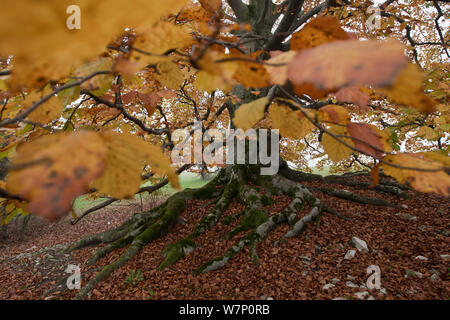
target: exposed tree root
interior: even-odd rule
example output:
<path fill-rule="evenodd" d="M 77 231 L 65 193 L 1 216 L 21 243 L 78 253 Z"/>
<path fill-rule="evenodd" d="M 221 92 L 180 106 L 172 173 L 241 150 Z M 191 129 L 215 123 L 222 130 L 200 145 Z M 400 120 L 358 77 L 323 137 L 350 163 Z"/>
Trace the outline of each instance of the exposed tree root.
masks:
<path fill-rule="evenodd" d="M 265 239 L 272 230 L 281 223 L 287 223 L 292 227 L 282 238 L 288 238 L 301 235 L 309 223 L 318 220 L 323 212 L 329 212 L 341 218 L 349 219 L 320 201 L 304 186 L 283 175 L 261 176 L 258 165 L 234 165 L 224 168 L 211 182 L 199 189 L 187 189 L 173 195 L 164 203 L 152 210 L 134 215 L 119 227 L 99 234 L 85 237 L 66 250 L 68 252 L 89 246 L 103 244 L 88 261 L 86 265 L 91 266 L 100 259 L 118 248 L 127 247 L 119 258 L 99 271 L 84 285 L 74 299 L 80 299 L 90 292 L 98 282 L 109 276 L 112 272 L 125 264 L 139 252 L 145 245 L 169 232 L 174 225 L 180 222 L 179 214 L 185 210 L 187 199 L 215 199 L 213 207 L 197 224 L 189 235 L 178 241 L 167 246 L 162 253 L 164 259 L 158 268 L 161 270 L 173 264 L 195 249 L 197 238 L 215 226 L 234 198 L 246 207 L 236 218 L 240 218 L 240 223 L 224 236 L 230 240 L 243 232 L 247 234 L 239 239 L 222 255 L 203 264 L 193 272 L 197 274 L 215 270 L 223 266 L 234 256 L 248 245 L 250 256 L 254 263 L 259 263 L 257 248 L 259 242 Z M 392 205 L 380 199 L 363 197 L 349 192 L 324 187 L 320 191 L 349 200 L 374 205 Z M 291 199 L 290 203 L 280 212 L 270 216 L 266 209 L 271 203 L 273 195 L 288 195 Z M 309 213 L 299 219 L 297 213 L 309 207 Z"/>
<path fill-rule="evenodd" d="M 304 182 L 319 181 L 332 184 L 336 184 L 353 187 L 361 189 L 371 189 L 370 183 L 362 181 L 355 181 L 351 179 L 359 176 L 370 177 L 370 172 L 353 172 L 340 175 L 331 175 L 323 177 L 323 176 L 315 174 L 296 171 L 289 168 L 286 163 L 282 162 L 280 169 L 280 174 L 285 177 L 293 181 Z M 375 190 L 401 197 L 401 198 L 408 199 L 408 195 L 404 191 L 410 188 L 395 181 L 388 180 L 386 175 L 380 173 L 381 178 L 378 185 L 373 188 Z"/>
<path fill-rule="evenodd" d="M 395 207 L 395 205 L 382 199 L 376 198 L 372 198 L 359 195 L 351 192 L 347 190 L 341 190 L 330 188 L 310 188 L 315 191 L 319 191 L 328 195 L 359 203 L 372 205 L 383 206 Z"/>

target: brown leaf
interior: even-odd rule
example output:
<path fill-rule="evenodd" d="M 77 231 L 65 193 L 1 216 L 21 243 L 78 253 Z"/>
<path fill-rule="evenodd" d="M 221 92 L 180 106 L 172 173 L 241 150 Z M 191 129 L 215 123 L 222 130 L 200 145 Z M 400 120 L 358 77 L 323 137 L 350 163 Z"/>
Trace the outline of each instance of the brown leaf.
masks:
<path fill-rule="evenodd" d="M 353 103 L 359 106 L 363 111 L 367 111 L 369 110 L 368 105 L 370 100 L 370 96 L 366 93 L 361 91 L 358 87 L 352 86 L 354 87 L 348 87 L 340 89 L 335 95 L 337 100 L 341 102 L 348 102 Z"/>
<path fill-rule="evenodd" d="M 8 192 L 19 195 L 30 202 L 28 208 L 31 213 L 42 216 L 52 221 L 60 218 L 70 211 L 74 198 L 84 193 L 87 189 L 88 184 L 103 173 L 105 166 L 104 161 L 106 150 L 102 142 L 95 132 L 79 131 L 66 134 L 60 133 L 43 136 L 31 142 L 22 145 L 13 160 L 12 166 L 18 168 L 9 174 L 7 181 Z"/>
<path fill-rule="evenodd" d="M 347 124 L 347 130 L 350 136 L 351 136 L 356 148 L 378 159 L 382 158 L 383 153 L 391 151 L 390 144 L 386 141 L 388 141 L 388 137 L 386 133 L 378 129 L 372 125 L 365 123 L 358 123 L 352 122 Z"/>
<path fill-rule="evenodd" d="M 403 45 L 399 42 L 395 40 L 389 40 L 384 42 L 380 42 L 375 40 L 364 41 L 354 40 L 346 40 L 329 43 L 310 49 L 306 49 L 299 52 L 290 63 L 288 67 L 288 78 L 295 84 L 300 84 L 306 82 L 312 83 L 320 89 L 325 89 L 338 88 L 355 85 L 372 85 L 382 87 L 391 85 L 400 71 L 406 66 L 408 61 L 403 52 Z"/>
<path fill-rule="evenodd" d="M 296 95 L 300 97 L 305 94 L 306 95 L 313 99 L 319 99 L 326 96 L 327 94 L 332 92 L 336 90 L 334 89 L 319 89 L 314 85 L 310 83 L 306 82 L 299 84 L 293 84 L 293 90 Z"/>
<path fill-rule="evenodd" d="M 138 92 L 138 97 L 147 111 L 148 115 L 151 116 L 155 110 L 161 98 L 157 93 L 151 92 L 147 94 L 141 93 Z"/>

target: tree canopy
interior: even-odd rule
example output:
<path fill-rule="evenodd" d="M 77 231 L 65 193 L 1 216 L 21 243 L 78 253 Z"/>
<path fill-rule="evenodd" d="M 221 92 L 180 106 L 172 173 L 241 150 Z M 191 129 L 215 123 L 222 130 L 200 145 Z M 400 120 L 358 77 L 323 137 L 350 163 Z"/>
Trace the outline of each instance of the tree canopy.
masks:
<path fill-rule="evenodd" d="M 144 192 L 151 192 L 168 183 L 178 188 L 177 174 L 183 171 L 217 168 L 215 164 L 171 164 L 170 152 L 178 142 L 171 137 L 177 129 L 193 130 L 194 122 L 199 122 L 203 131 L 212 128 L 279 128 L 281 157 L 297 170 L 311 172 L 312 167 L 330 167 L 333 173 L 365 169 L 370 170 L 373 178 L 372 188 L 378 184 L 380 171 L 420 191 L 448 195 L 450 188 L 448 145 L 450 110 L 448 105 L 449 89 L 449 35 L 444 20 L 449 5 L 440 1 L 409 0 L 384 2 L 332 0 L 239 1 L 138 0 L 130 2 L 116 0 L 99 1 L 85 0 L 75 1 L 80 11 L 68 9 L 73 1 L 49 0 L 41 2 L 24 0 L 4 3 L 0 12 L 0 124 L 2 169 L 9 174 L 0 183 L 0 200 L 4 209 L 1 219 L 3 225 L 16 215 L 30 212 L 54 220 L 70 212 L 74 198 L 85 193 L 110 197 L 108 203 Z M 150 179 L 152 186 L 141 186 Z M 205 139 L 204 149 L 212 142 Z"/>

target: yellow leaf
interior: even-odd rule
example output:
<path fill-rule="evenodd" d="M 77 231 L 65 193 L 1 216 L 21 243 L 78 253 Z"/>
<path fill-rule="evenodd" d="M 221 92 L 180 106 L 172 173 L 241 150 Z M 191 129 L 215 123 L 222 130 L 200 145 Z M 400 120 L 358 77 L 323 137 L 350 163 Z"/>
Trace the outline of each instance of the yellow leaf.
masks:
<path fill-rule="evenodd" d="M 134 45 L 137 48 L 155 54 L 163 54 L 172 49 L 181 49 L 194 43 L 193 39 L 189 33 L 189 30 L 183 25 L 176 25 L 172 23 L 164 21 L 159 21 L 151 27 L 138 33 Z"/>
<path fill-rule="evenodd" d="M 233 77 L 246 88 L 259 88 L 268 86 L 270 83 L 270 76 L 266 69 L 265 69 L 263 65 L 256 62 L 248 61 L 238 61 L 237 64 L 238 66 L 235 72 Z M 247 59 L 255 59 L 259 56 L 261 52 L 257 51 L 250 54 L 250 56 L 239 53 L 232 56 L 237 58 L 241 57 Z"/>
<path fill-rule="evenodd" d="M 162 0 L 156 1 L 136 0 L 131 3 L 121 0 L 79 0 L 75 1 L 65 0 L 49 0 L 38 2 L 34 0 L 22 0 L 20 1 L 2 1 L 2 7 L 0 13 L 0 56 L 7 57 L 14 54 L 14 64 L 11 82 L 15 89 L 22 87 L 40 84 L 49 79 L 56 80 L 68 75 L 72 67 L 97 56 L 104 51 L 107 44 L 122 33 L 126 27 L 139 28 L 144 28 L 149 26 L 164 15 L 177 12 L 186 4 L 187 0 Z M 80 29 L 69 29 L 65 21 L 74 22 L 73 10 L 69 15 L 66 11 L 70 5 L 78 5 L 80 9 Z"/>
<path fill-rule="evenodd" d="M 423 92 L 423 85 L 425 78 L 425 76 L 415 64 L 409 63 L 401 72 L 390 87 L 377 89 L 381 93 L 385 94 L 388 98 L 394 102 L 408 107 L 412 107 L 423 112 L 431 112 L 435 110 L 435 102 Z"/>
<path fill-rule="evenodd" d="M 208 50 L 198 62 L 198 67 L 201 69 L 194 83 L 195 87 L 199 90 L 209 91 L 208 92 L 219 89 L 225 92 L 230 91 L 235 82 L 233 77 L 238 67 L 238 63 L 236 61 L 216 62 L 215 61 L 231 57 L 224 54 L 212 50 Z"/>
<path fill-rule="evenodd" d="M 282 137 L 290 138 L 295 139 L 301 139 L 311 132 L 314 126 L 300 111 L 295 111 L 291 109 L 287 106 L 277 103 L 275 103 L 270 106 L 269 111 L 272 122 L 272 128 L 278 128 Z"/>
<path fill-rule="evenodd" d="M 100 71 L 107 71 L 112 70 L 114 62 L 109 58 L 103 57 L 78 67 L 75 71 L 75 75 L 78 77 L 85 77 L 95 72 Z M 94 94 L 98 95 L 102 95 L 108 91 L 112 84 L 114 78 L 112 74 L 103 74 L 95 77 L 86 82 L 83 83 L 82 87 L 93 92 Z"/>
<path fill-rule="evenodd" d="M 202 70 L 197 73 L 194 83 L 195 88 L 198 90 L 210 92 L 218 89 L 226 92 L 230 91 L 232 87 L 232 83 L 226 81 L 220 76 L 214 75 Z"/>
<path fill-rule="evenodd" d="M 322 137 L 322 144 L 325 152 L 328 156 L 331 161 L 336 162 L 349 158 L 352 154 L 353 150 L 344 145 L 333 137 L 326 133 L 324 133 Z M 330 132 L 337 135 L 348 135 L 345 127 L 335 125 L 331 125 Z M 342 137 L 339 138 L 348 144 L 353 147 L 354 145 L 351 139 Z"/>
<path fill-rule="evenodd" d="M 107 149 L 106 156 L 106 167 L 103 175 L 94 182 L 94 186 L 100 193 L 109 195 L 119 199 L 130 197 L 134 195 L 138 190 L 143 181 L 141 177 L 145 164 L 150 164 L 152 172 L 156 174 L 166 174 L 173 187 L 179 188 L 178 177 L 174 171 L 170 166 L 170 162 L 158 146 L 152 145 L 136 136 L 128 133 L 119 133 L 111 131 L 106 131 L 99 134 Z"/>
<path fill-rule="evenodd" d="M 264 112 L 265 108 L 268 103 L 268 97 L 264 97 L 255 100 L 249 103 L 243 104 L 237 109 L 234 115 L 233 122 L 236 127 L 241 129 L 245 131 L 251 128 L 260 120 L 264 117 Z"/>
<path fill-rule="evenodd" d="M 8 87 L 7 83 L 4 79 L 0 79 L 0 91 L 7 91 L 8 89 Z"/>
<path fill-rule="evenodd" d="M 417 132 L 418 137 L 419 136 L 424 136 L 426 139 L 430 140 L 434 140 L 438 138 L 439 137 L 438 133 L 431 128 L 427 126 L 423 126 L 422 128 L 421 126 Z"/>
<path fill-rule="evenodd" d="M 445 166 L 449 167 L 450 165 L 450 157 L 444 155 L 438 152 L 420 152 L 416 154 L 424 157 L 438 162 Z"/>
<path fill-rule="evenodd" d="M 27 119 L 37 123 L 46 124 L 58 118 L 61 114 L 63 107 L 62 103 L 55 95 L 41 105 L 27 116 Z M 24 109 L 28 108 L 38 101 L 44 96 L 52 92 L 50 89 L 42 91 L 42 93 L 32 92 L 27 95 L 22 105 Z"/>
<path fill-rule="evenodd" d="M 156 67 L 158 72 L 156 76 L 157 80 L 164 86 L 171 89 L 177 89 L 183 84 L 184 78 L 183 74 L 176 64 L 170 61 L 163 61 L 158 63 Z"/>
<path fill-rule="evenodd" d="M 442 164 L 438 161 L 434 161 L 431 156 L 429 157 L 419 153 L 403 153 L 401 154 L 389 155 L 384 158 L 384 160 L 392 164 L 406 167 L 424 169 L 434 169 L 439 171 L 422 171 L 398 168 L 383 163 L 383 169 L 385 173 L 397 179 L 401 183 L 409 182 L 412 187 L 417 190 L 423 192 L 433 192 L 448 196 L 450 192 L 450 176 L 444 171 L 438 169 L 442 168 Z"/>

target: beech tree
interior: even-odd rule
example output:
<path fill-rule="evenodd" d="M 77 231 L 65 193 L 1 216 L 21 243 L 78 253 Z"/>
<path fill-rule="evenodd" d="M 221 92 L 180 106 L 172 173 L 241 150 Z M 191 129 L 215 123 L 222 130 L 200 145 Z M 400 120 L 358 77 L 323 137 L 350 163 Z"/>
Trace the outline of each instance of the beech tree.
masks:
<path fill-rule="evenodd" d="M 443 21 L 449 6 L 443 1 L 408 0 L 383 2 L 335 0 L 190 1 L 186 0 L 137 1 L 49 0 L 41 2 L 23 0 L 1 4 L 0 17 L 0 122 L 2 171 L 0 184 L 1 222 L 4 226 L 15 216 L 33 214 L 55 221 L 71 212 L 74 199 L 83 194 L 104 198 L 102 202 L 77 216 L 72 211 L 74 224 L 88 214 L 120 200 L 155 191 L 168 184 L 179 189 L 178 175 L 185 170 L 218 172 L 204 187 L 179 191 L 153 210 L 135 214 L 118 228 L 84 238 L 68 248 L 68 252 L 90 246 L 101 245 L 89 261 L 88 267 L 117 248 L 126 248 L 121 256 L 91 277 L 75 297 L 82 298 L 100 281 L 125 264 L 148 243 L 171 231 L 189 199 L 211 199 L 215 204 L 186 238 L 166 246 L 160 270 L 175 263 L 195 248 L 197 237 L 213 227 L 235 197 L 246 206 L 239 225 L 229 233 L 230 238 L 242 231 L 248 232 L 215 259 L 198 266 L 196 273 L 208 272 L 222 267 L 245 247 L 249 246 L 250 258 L 258 264 L 258 245 L 277 225 L 286 223 L 292 226 L 283 238 L 299 236 L 309 223 L 324 214 L 333 214 L 345 219 L 330 203 L 322 202 L 300 182 L 314 180 L 378 191 L 379 197 L 369 198 L 342 189 L 324 188 L 313 190 L 360 203 L 389 206 L 382 196 L 386 193 L 404 197 L 407 188 L 448 195 L 450 190 L 448 147 L 449 110 L 449 34 Z M 202 156 L 215 140 L 208 130 L 253 129 L 256 135 L 251 137 L 232 136 L 231 144 L 237 148 L 238 140 L 244 141 L 245 163 L 237 163 L 235 156 L 224 163 L 207 162 Z M 275 147 L 268 150 L 270 156 L 279 156 L 278 171 L 270 176 L 260 172 L 271 164 L 263 161 L 251 162 L 249 150 L 254 139 L 276 141 Z M 274 195 L 289 195 L 292 201 L 282 211 L 269 217 L 264 208 Z M 185 163 L 170 163 L 174 153 L 181 145 Z M 324 177 L 312 173 L 313 166 L 320 168 L 328 167 L 332 174 Z M 371 176 L 372 183 L 351 181 L 356 176 Z M 311 211 L 299 219 L 296 214 L 307 206 Z M 225 152 L 225 147 L 212 149 L 215 156 Z M 279 129 L 268 135 L 263 129 Z"/>

